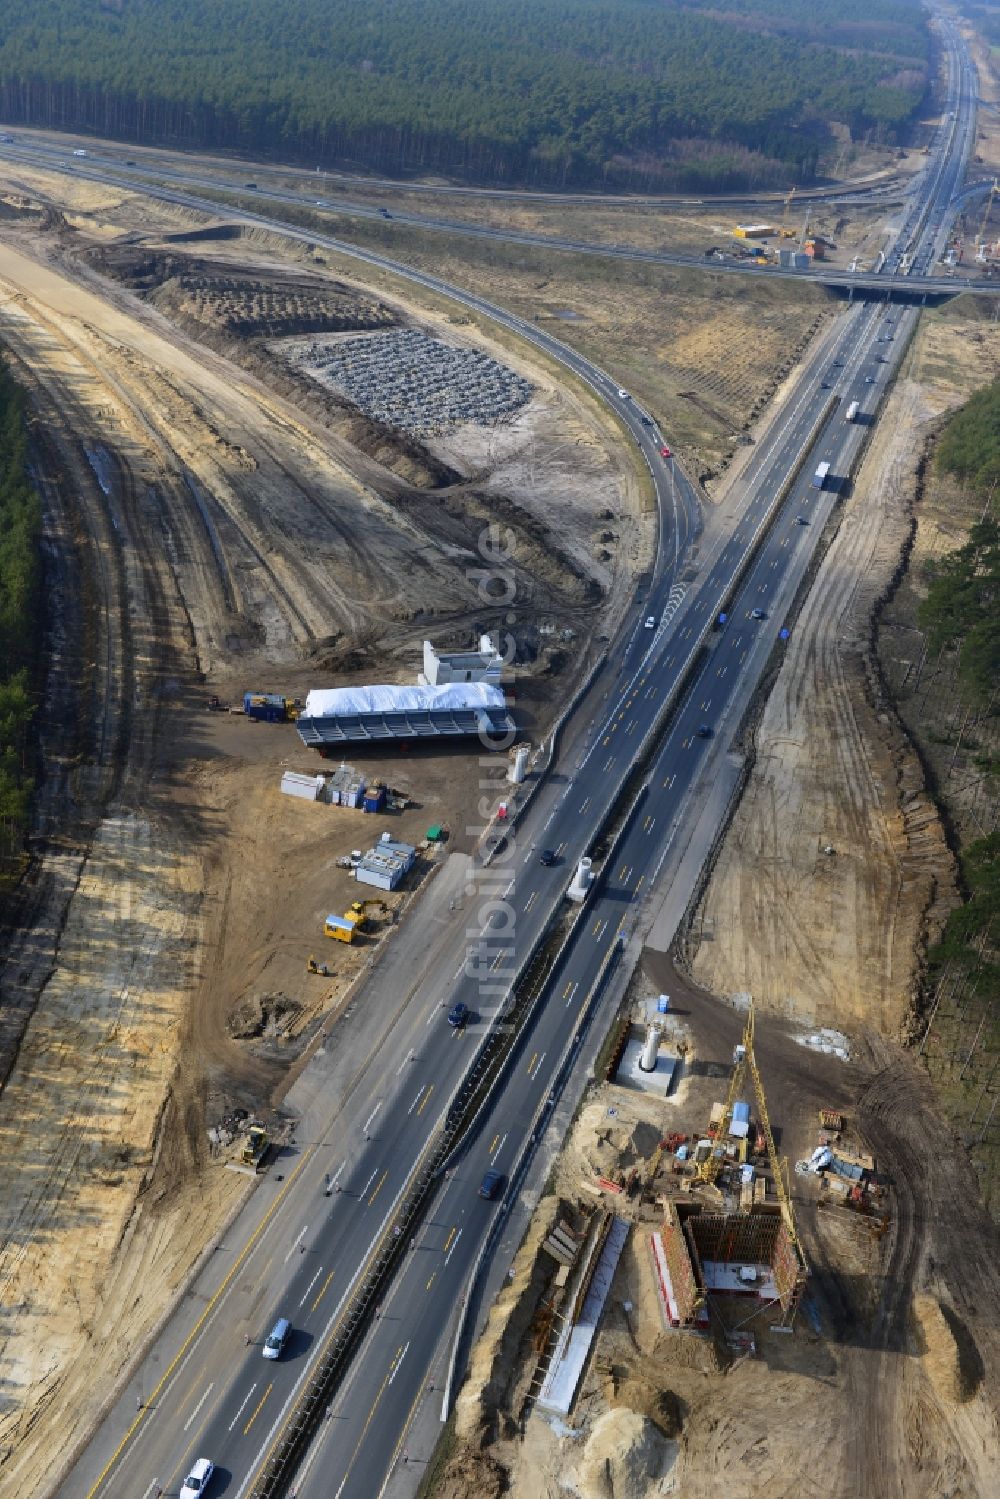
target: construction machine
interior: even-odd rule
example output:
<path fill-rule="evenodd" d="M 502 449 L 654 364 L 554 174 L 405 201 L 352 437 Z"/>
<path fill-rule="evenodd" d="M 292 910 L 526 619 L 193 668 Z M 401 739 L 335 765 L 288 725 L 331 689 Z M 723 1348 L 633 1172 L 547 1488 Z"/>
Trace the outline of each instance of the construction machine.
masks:
<path fill-rule="evenodd" d="M 259 1167 L 267 1149 L 268 1142 L 265 1128 L 255 1125 L 250 1128 L 243 1146 L 241 1158 L 242 1164 L 253 1166 L 255 1169 Z"/>
<path fill-rule="evenodd" d="M 779 233 L 781 238 L 795 238 L 796 230 L 788 226 L 788 219 L 797 189 L 793 185 L 783 201 L 783 215 Z"/>
<path fill-rule="evenodd" d="M 791 1241 L 797 1248 L 799 1243 L 790 1199 L 786 1161 L 778 1156 L 770 1124 L 765 1094 L 756 1059 L 754 1045 L 755 1025 L 754 1006 L 751 998 L 742 1042 L 734 1049 L 734 1068 L 727 1099 L 720 1118 L 712 1146 L 704 1160 L 696 1167 L 699 1180 L 714 1184 L 725 1163 L 727 1150 L 729 1139 L 734 1114 L 748 1071 L 752 1082 L 758 1110 L 758 1135 L 762 1134 L 782 1215 Z M 743 1160 L 747 1143 L 743 1140 Z"/>
<path fill-rule="evenodd" d="M 332 971 L 326 963 L 319 963 L 314 955 L 310 955 L 307 961 L 307 973 L 314 974 L 325 977 L 332 977 Z"/>
<path fill-rule="evenodd" d="M 382 916 L 386 914 L 388 909 L 382 900 L 376 898 L 359 901 L 353 901 L 345 915 L 345 919 L 354 920 L 357 931 L 367 931 L 369 924 L 368 913 L 370 909 Z"/>

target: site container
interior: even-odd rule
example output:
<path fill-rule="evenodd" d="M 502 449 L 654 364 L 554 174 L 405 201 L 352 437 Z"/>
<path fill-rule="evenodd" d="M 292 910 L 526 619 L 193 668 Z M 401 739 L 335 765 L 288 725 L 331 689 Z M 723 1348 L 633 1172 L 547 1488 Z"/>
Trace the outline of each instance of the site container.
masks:
<path fill-rule="evenodd" d="M 276 723 L 287 721 L 287 703 L 284 697 L 276 694 L 245 692 L 243 699 L 244 714 L 248 717 L 256 720 Z"/>

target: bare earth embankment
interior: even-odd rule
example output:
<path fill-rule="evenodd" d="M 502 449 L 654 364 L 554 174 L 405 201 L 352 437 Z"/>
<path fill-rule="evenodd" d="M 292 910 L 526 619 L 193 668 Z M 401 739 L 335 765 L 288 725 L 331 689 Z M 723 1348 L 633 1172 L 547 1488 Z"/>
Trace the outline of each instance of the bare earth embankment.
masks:
<path fill-rule="evenodd" d="M 514 534 L 527 734 L 536 738 L 559 698 L 558 683 L 620 613 L 636 572 L 649 565 L 652 534 L 635 477 L 595 407 L 523 364 L 533 394 L 516 422 L 489 442 L 458 432 L 443 458 L 369 426 L 341 405 L 311 401 L 259 351 L 259 340 L 317 328 L 424 325 L 453 343 L 483 347 L 477 333 L 255 246 L 231 241 L 159 250 L 165 275 L 135 287 L 93 253 L 148 214 L 129 196 L 76 185 L 64 219 L 16 182 L 0 239 L 0 337 L 30 398 L 36 470 L 45 501 L 52 658 L 39 718 L 46 761 L 32 874 L 12 912 L 3 968 L 0 1267 L 5 1312 L 0 1333 L 0 1493 L 44 1493 L 248 1185 L 209 1159 L 207 1128 L 237 1104 L 274 1116 L 288 1072 L 322 1014 L 330 1016 L 394 919 L 391 911 L 365 943 L 336 955 L 331 981 L 306 977 L 305 958 L 322 940 L 323 915 L 354 896 L 335 858 L 382 831 L 352 813 L 311 808 L 278 795 L 282 767 L 314 768 L 291 728 L 258 727 L 204 710 L 209 690 L 233 701 L 248 687 L 303 692 L 320 681 L 414 678 L 425 633 L 442 645 L 466 643 L 495 621 L 472 576 L 481 529 L 498 515 Z M 416 804 L 391 826 L 414 843 L 433 820 L 463 826 L 479 791 L 476 757 L 445 752 L 400 763 L 371 756 L 364 766 L 412 795 Z M 160 232 L 186 232 L 191 219 L 159 215 Z"/>

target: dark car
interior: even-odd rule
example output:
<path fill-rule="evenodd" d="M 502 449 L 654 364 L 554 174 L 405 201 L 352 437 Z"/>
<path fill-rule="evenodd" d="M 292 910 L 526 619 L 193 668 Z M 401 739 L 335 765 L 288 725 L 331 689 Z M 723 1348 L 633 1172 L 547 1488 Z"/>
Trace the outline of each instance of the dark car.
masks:
<path fill-rule="evenodd" d="M 553 866 L 556 862 L 556 855 L 554 850 L 546 848 L 541 851 L 540 856 L 540 863 L 548 867 Z"/>
<path fill-rule="evenodd" d="M 469 1008 L 464 1002 L 458 1002 L 449 1010 L 447 1018 L 449 1025 L 456 1029 L 462 1028 L 467 1022 L 469 1018 Z"/>
<path fill-rule="evenodd" d="M 803 515 L 797 515 L 796 518 L 796 523 L 799 525 L 807 525 L 808 521 L 807 517 Z"/>
<path fill-rule="evenodd" d="M 479 1190 L 479 1196 L 484 1199 L 491 1200 L 497 1196 L 504 1180 L 503 1174 L 491 1168 L 484 1175 Z"/>
<path fill-rule="evenodd" d="M 642 415 L 641 420 L 642 424 L 648 427 L 652 427 L 652 420 L 648 416 Z"/>
<path fill-rule="evenodd" d="M 709 725 L 703 724 L 698 727 L 697 732 L 698 737 L 706 739 L 711 737 L 712 731 Z"/>
<path fill-rule="evenodd" d="M 246 182 L 244 185 L 245 190 L 258 190 L 258 185 L 254 182 Z"/>

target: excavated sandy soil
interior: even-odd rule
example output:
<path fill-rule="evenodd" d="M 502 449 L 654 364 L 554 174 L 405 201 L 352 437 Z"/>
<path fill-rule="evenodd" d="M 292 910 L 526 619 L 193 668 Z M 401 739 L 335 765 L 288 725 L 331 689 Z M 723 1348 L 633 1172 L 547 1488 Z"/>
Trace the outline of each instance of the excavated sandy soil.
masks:
<path fill-rule="evenodd" d="M 471 1373 L 456 1402 L 456 1448 L 434 1494 L 450 1499 L 472 1492 L 507 1492 L 519 1499 L 676 1494 L 695 1499 L 730 1493 L 751 1499 L 881 1499 L 888 1493 L 932 1499 L 992 1499 L 997 1442 L 1000 1333 L 994 1308 L 1000 1281 L 991 1226 L 977 1198 L 975 1182 L 911 1057 L 872 1033 L 856 1039 L 850 1064 L 803 1050 L 784 1022 L 758 1016 L 756 1048 L 781 1151 L 794 1157 L 815 1143 L 818 1105 L 844 1109 L 850 1134 L 870 1149 L 889 1188 L 887 1224 L 821 1203 L 813 1180 L 792 1176 L 797 1229 L 813 1275 L 792 1335 L 774 1333 L 749 1301 L 727 1311 L 756 1338 L 753 1357 L 735 1356 L 715 1340 L 664 1329 L 645 1235 L 658 1223 L 654 1204 L 607 1195 L 599 1205 L 634 1220 L 574 1405 L 565 1421 L 523 1406 L 539 1356 L 537 1336 L 554 1267 L 538 1249 L 553 1218 L 594 1211 L 596 1199 L 579 1184 L 596 1166 L 628 1169 L 637 1155 L 648 1158 L 668 1110 L 672 1129 L 701 1132 L 713 1097 L 724 1091 L 732 1045 L 742 1030 L 743 1017 L 686 981 L 663 956 L 648 953 L 634 992 L 641 998 L 667 988 L 690 1037 L 688 1088 L 672 1105 L 604 1083 L 593 1090 L 578 1117 L 552 1179 L 560 1197 L 543 1199 L 471 1361 Z"/>
<path fill-rule="evenodd" d="M 415 677 L 425 633 L 442 645 L 465 643 L 494 620 L 471 577 L 483 528 L 500 517 L 512 529 L 515 602 L 526 660 L 522 711 L 528 736 L 538 738 L 559 697 L 558 676 L 586 651 L 592 634 L 620 610 L 634 572 L 648 564 L 651 535 L 634 478 L 593 407 L 534 373 L 534 426 L 467 475 L 343 410 L 310 410 L 259 351 L 264 339 L 318 326 L 421 324 L 421 311 L 229 235 L 179 246 L 168 235 L 193 233 L 190 216 L 151 211 L 137 197 L 73 183 L 55 204 L 56 177 L 0 182 L 10 212 L 0 222 L 0 337 L 29 396 L 37 478 L 44 495 L 52 657 L 39 716 L 48 770 L 40 792 L 33 868 L 12 912 L 2 967 L 0 1138 L 6 1173 L 0 1216 L 0 1279 L 6 1311 L 0 1334 L 0 1494 L 43 1493 L 248 1185 L 210 1162 L 206 1128 L 234 1105 L 268 1109 L 318 1015 L 334 1013 L 396 919 L 390 912 L 358 946 L 323 952 L 322 919 L 357 894 L 335 859 L 387 828 L 416 843 L 432 821 L 451 825 L 464 848 L 466 811 L 478 798 L 479 763 L 465 751 L 367 757 L 363 767 L 412 795 L 416 806 L 389 821 L 293 801 L 277 792 L 282 768 L 315 769 L 293 730 L 205 712 L 207 688 L 230 702 L 254 686 L 301 696 L 316 682 Z M 229 1016 L 283 1012 L 280 1034 L 234 1040 Z M 164 241 L 106 258 L 119 234 L 149 233 L 155 224 Z M 305 975 L 305 959 L 313 950 L 334 968 L 330 980 Z M 561 494 L 572 494 L 572 511 L 550 543 Z M 611 509 L 617 542 L 597 547 Z M 539 482 L 516 487 L 530 457 Z"/>
<path fill-rule="evenodd" d="M 810 1023 L 844 1029 L 870 1023 L 890 1036 L 903 1032 L 915 996 L 921 951 L 935 938 L 954 898 L 951 862 L 938 814 L 924 787 L 920 765 L 886 706 L 870 660 L 872 614 L 891 581 L 910 529 L 910 502 L 919 450 L 913 436 L 932 415 L 919 384 L 903 379 L 893 394 L 835 536 L 792 634 L 790 646 L 753 738 L 755 763 L 704 900 L 703 911 L 715 939 L 701 944 L 694 961 L 695 976 L 716 993 L 750 990 L 761 1004 Z"/>

